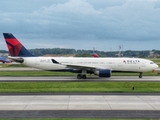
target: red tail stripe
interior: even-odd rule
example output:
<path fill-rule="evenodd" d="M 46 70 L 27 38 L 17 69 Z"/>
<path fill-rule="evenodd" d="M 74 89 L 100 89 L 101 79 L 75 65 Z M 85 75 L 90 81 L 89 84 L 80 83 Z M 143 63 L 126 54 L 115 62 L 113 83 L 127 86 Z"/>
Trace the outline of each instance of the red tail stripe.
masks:
<path fill-rule="evenodd" d="M 9 43 L 13 45 L 14 46 L 18 45 L 16 44 L 21 44 L 17 39 L 9 38 L 4 39 Z"/>
<path fill-rule="evenodd" d="M 15 46 L 15 50 L 16 56 L 18 56 L 21 50 L 22 46 L 23 45 L 19 44 Z"/>
<path fill-rule="evenodd" d="M 11 38 L 7 38 L 4 40 L 6 40 L 9 51 L 11 56 L 18 56 L 21 50 L 22 46 L 22 45 L 17 39 Z"/>

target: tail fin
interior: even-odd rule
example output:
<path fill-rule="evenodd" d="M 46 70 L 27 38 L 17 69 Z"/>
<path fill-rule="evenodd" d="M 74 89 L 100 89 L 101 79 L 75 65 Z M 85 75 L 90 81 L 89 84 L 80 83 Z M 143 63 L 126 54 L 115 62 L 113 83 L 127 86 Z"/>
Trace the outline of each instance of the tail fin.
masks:
<path fill-rule="evenodd" d="M 92 53 L 92 56 L 96 58 L 100 57 L 97 55 L 99 54 L 94 53 Z"/>
<path fill-rule="evenodd" d="M 93 51 L 92 55 L 93 57 L 98 58 L 99 57 L 97 53 L 93 52 L 95 51 L 95 48 L 93 46 Z"/>
<path fill-rule="evenodd" d="M 28 57 L 35 56 L 31 54 L 18 40 L 19 39 L 17 39 L 10 33 L 3 33 L 7 46 L 11 56 L 14 57 Z"/>

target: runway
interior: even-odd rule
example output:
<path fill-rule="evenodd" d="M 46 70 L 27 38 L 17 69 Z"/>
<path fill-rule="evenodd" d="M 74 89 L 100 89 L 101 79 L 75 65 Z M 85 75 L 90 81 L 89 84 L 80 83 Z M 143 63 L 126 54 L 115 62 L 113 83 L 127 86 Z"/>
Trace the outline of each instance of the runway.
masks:
<path fill-rule="evenodd" d="M 123 118 L 159 118 L 160 116 L 160 96 L 158 95 L 140 95 L 136 94 L 138 95 L 0 95 L 0 117 L 28 117 L 38 117 L 38 115 L 42 117 L 53 117 L 58 118 L 63 117 L 68 118 L 66 117 L 75 118 L 84 118 L 88 117 L 95 118 L 110 118 L 118 118 L 116 117 Z"/>
<path fill-rule="evenodd" d="M 86 79 L 77 79 L 76 76 L 71 76 L 67 77 L 69 76 L 59 77 L 54 76 L 52 77 L 0 77 L 0 82 L 127 82 L 125 81 L 130 82 L 160 82 L 160 76 L 142 76 L 144 77 L 140 79 L 138 76 L 113 76 L 110 78 L 100 78 L 96 76 L 90 76 Z"/>

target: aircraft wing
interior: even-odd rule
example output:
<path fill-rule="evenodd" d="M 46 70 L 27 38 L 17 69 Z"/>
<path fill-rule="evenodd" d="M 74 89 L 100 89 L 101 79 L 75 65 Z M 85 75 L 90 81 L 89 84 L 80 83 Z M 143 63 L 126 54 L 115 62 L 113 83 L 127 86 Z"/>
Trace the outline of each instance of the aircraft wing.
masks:
<path fill-rule="evenodd" d="M 82 70 L 82 69 L 95 71 L 93 70 L 97 69 L 109 69 L 111 68 L 99 67 L 91 65 L 87 65 L 75 64 L 61 63 L 57 61 L 54 59 L 52 59 L 52 62 L 56 64 L 59 64 L 64 65 L 69 68 L 78 69 Z"/>
<path fill-rule="evenodd" d="M 108 68 L 100 67 L 92 66 L 88 65 L 84 65 L 74 64 L 61 64 L 64 65 L 70 68 L 77 69 L 81 69 L 82 71 L 82 69 L 94 71 L 96 69 L 106 69 Z"/>

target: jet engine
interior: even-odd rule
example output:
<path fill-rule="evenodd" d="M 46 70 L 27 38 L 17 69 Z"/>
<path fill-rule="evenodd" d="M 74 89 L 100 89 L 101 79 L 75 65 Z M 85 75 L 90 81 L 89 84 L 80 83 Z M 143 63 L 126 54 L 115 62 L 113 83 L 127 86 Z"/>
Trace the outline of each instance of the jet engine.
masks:
<path fill-rule="evenodd" d="M 101 70 L 96 70 L 95 69 L 94 74 L 99 76 L 100 77 L 111 77 L 111 70 L 109 69 L 99 69 Z"/>

